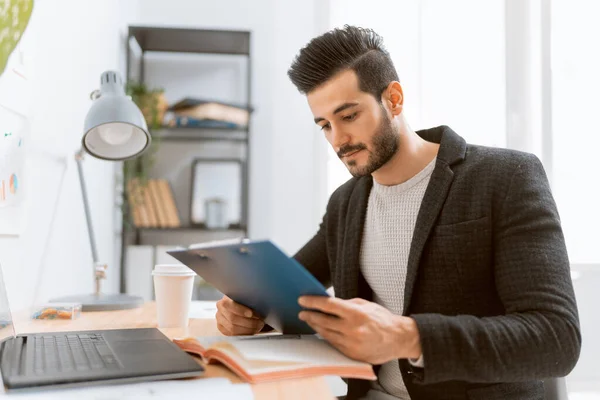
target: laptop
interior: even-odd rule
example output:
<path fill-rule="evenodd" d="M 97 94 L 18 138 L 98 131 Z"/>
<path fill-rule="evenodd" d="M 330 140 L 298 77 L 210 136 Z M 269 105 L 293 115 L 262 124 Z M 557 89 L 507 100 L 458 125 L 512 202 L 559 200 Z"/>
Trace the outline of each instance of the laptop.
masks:
<path fill-rule="evenodd" d="M 4 386 L 7 391 L 30 389 L 40 389 L 148 381 L 202 376 L 204 369 L 192 357 L 183 351 L 156 328 L 142 329 L 128 329 L 28 334 L 22 335 L 15 335 L 5 284 L 0 266 L 0 369 Z"/>

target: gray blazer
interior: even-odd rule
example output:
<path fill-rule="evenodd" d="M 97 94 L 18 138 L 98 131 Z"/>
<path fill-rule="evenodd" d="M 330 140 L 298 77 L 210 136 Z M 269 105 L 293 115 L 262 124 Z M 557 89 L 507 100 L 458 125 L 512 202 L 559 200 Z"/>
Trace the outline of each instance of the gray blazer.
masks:
<path fill-rule="evenodd" d="M 437 160 L 419 212 L 409 255 L 405 292 L 397 294 L 404 296 L 404 313 L 417 321 L 426 368 L 414 368 L 404 359 L 398 360 L 403 379 L 412 399 L 544 399 L 543 379 L 567 375 L 578 361 L 581 340 L 578 317 L 566 248 L 558 214 L 543 167 L 534 155 L 511 150 L 469 145 L 447 126 L 417 132 L 425 140 L 440 143 Z M 358 297 L 372 299 L 372 292 L 360 272 L 359 259 L 361 240 L 372 177 L 352 178 L 333 193 L 318 232 L 294 257 L 325 285 L 333 284 L 337 297 L 347 299 Z M 370 387 L 366 381 L 349 380 L 348 398 L 359 398 Z"/>

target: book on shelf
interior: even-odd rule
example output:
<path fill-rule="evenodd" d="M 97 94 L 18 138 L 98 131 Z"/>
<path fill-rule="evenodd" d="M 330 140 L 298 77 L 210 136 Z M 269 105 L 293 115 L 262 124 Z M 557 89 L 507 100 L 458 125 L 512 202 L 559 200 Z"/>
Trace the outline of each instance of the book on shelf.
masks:
<path fill-rule="evenodd" d="M 168 120 L 167 126 L 172 127 L 185 127 L 192 128 L 215 129 L 242 129 L 246 127 L 232 122 L 215 120 L 205 119 L 198 119 L 191 117 L 183 116 L 179 116 L 175 115 L 172 119 Z"/>
<path fill-rule="evenodd" d="M 180 227 L 181 223 L 171 187 L 169 183 L 166 179 L 158 179 L 157 183 L 160 189 L 161 196 L 166 214 L 167 222 L 167 227 Z"/>
<path fill-rule="evenodd" d="M 147 189 L 150 193 L 150 196 L 156 213 L 157 227 L 164 228 L 168 227 L 168 223 L 166 211 L 157 180 L 149 180 L 147 184 Z"/>
<path fill-rule="evenodd" d="M 131 212 L 134 225 L 138 227 L 149 227 L 150 223 L 147 208 L 145 204 L 144 189 L 139 183 L 138 179 L 133 179 L 128 182 L 127 189 L 128 201 Z"/>
<path fill-rule="evenodd" d="M 128 182 L 127 188 L 128 194 L 128 202 L 130 207 L 133 223 L 136 227 L 143 228 L 161 228 L 178 227 L 181 225 L 172 190 L 168 182 L 163 179 L 154 179 L 148 180 L 146 184 L 142 185 L 138 179 L 133 179 Z"/>
<path fill-rule="evenodd" d="M 176 116 L 183 117 L 193 118 L 197 120 L 202 120 L 223 121 L 232 123 L 242 127 L 248 125 L 250 114 L 252 110 L 251 107 L 230 103 L 212 100 L 192 98 L 184 98 L 170 107 L 168 110 L 174 112 Z"/>
<path fill-rule="evenodd" d="M 367 363 L 354 360 L 344 355 L 324 340 L 316 335 L 293 335 L 266 334 L 262 335 L 229 337 L 220 336 L 174 339 L 174 343 L 187 352 L 201 356 L 206 363 L 221 363 L 245 381 L 251 383 L 258 383 L 284 379 L 309 377 L 327 375 L 335 375 L 347 378 L 372 380 L 376 379 L 372 366 Z"/>
<path fill-rule="evenodd" d="M 148 217 L 149 223 L 148 227 L 155 228 L 159 226 L 156 208 L 152 199 L 148 184 L 142 186 L 144 204 L 148 211 Z"/>

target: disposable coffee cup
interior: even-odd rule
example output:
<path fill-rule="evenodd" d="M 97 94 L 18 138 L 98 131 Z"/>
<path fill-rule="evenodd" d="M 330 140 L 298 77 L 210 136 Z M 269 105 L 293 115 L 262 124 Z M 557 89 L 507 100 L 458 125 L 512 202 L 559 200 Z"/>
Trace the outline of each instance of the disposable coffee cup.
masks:
<path fill-rule="evenodd" d="M 196 273 L 186 266 L 179 264 L 157 264 L 152 272 L 154 283 L 157 311 L 158 327 L 163 328 L 183 328 L 188 326 L 190 305 Z"/>

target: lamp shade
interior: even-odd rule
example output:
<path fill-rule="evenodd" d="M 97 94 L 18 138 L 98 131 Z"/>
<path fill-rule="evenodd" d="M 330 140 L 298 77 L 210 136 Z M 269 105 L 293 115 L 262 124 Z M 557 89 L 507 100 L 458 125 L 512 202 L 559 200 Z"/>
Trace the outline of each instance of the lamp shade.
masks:
<path fill-rule="evenodd" d="M 125 93 L 120 75 L 114 71 L 106 71 L 101 76 L 100 96 L 95 99 L 85 119 L 82 143 L 84 150 L 96 158 L 115 161 L 133 158 L 143 153 L 150 145 L 151 139 L 144 116 L 136 105 Z"/>

